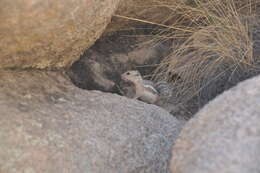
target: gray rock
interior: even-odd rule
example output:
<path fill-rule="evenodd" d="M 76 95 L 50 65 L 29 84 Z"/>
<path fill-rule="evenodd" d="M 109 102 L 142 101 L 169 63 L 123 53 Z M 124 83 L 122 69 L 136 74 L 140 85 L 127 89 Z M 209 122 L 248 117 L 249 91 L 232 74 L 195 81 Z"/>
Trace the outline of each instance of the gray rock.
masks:
<path fill-rule="evenodd" d="M 0 80 L 0 173 L 18 173 L 22 172 L 31 173 L 62 173 L 66 172 L 71 173 L 138 173 L 142 172 L 153 173 L 165 173 L 169 172 L 168 162 L 171 154 L 171 149 L 175 139 L 179 132 L 182 124 L 167 112 L 155 106 L 116 95 L 103 93 L 96 91 L 91 92 L 74 87 L 68 79 L 61 72 L 21 71 L 1 71 Z"/>
<path fill-rule="evenodd" d="M 171 169 L 172 173 L 216 173 L 220 172 L 225 173 L 260 173 L 260 76 L 256 77 L 241 83 L 237 86 L 225 92 L 212 101 L 207 105 L 188 123 L 182 131 L 173 149 L 173 156 L 171 162 Z"/>

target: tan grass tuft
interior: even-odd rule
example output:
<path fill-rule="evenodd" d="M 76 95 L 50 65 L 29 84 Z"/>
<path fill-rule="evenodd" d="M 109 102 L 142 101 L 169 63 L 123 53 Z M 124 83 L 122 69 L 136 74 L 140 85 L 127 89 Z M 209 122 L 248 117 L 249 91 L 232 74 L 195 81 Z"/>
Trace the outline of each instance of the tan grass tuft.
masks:
<path fill-rule="evenodd" d="M 194 96 L 200 95 L 202 90 L 208 87 L 212 82 L 217 81 L 221 78 L 227 78 L 227 80 L 238 72 L 248 71 L 248 69 L 255 68 L 256 57 L 253 57 L 253 41 L 251 31 L 254 20 L 248 20 L 249 15 L 255 19 L 256 13 L 257 1 L 253 1 L 213 0 L 204 1 L 200 0 L 194 0 L 192 6 L 187 5 L 183 10 L 183 15 L 186 21 L 185 23 L 189 23 L 193 28 L 193 32 L 189 35 L 187 37 L 184 42 L 177 47 L 169 56 L 164 59 L 157 69 L 157 78 L 172 79 L 172 75 L 177 74 L 182 77 L 182 83 L 176 83 L 182 101 L 190 99 Z M 189 17 L 185 17 L 187 16 L 186 10 L 188 10 Z M 211 91 L 207 90 L 207 92 L 217 92 L 215 91 Z"/>

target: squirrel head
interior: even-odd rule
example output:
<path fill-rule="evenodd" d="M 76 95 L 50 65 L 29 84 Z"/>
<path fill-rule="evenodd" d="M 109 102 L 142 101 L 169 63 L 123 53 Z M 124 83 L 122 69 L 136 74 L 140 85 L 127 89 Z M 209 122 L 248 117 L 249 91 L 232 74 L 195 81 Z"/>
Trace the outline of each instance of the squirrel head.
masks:
<path fill-rule="evenodd" d="M 128 71 L 122 74 L 121 76 L 122 80 L 129 82 L 138 83 L 142 81 L 142 77 L 140 73 L 141 72 L 139 72 L 135 70 L 131 71 Z"/>

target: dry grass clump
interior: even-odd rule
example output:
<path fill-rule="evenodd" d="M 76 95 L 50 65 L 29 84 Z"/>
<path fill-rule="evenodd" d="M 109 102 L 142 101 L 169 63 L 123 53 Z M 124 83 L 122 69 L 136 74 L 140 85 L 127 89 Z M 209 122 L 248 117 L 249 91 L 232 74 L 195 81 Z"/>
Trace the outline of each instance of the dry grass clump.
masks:
<path fill-rule="evenodd" d="M 188 4 L 182 4 L 178 6 L 167 6 L 178 12 L 179 29 L 173 32 L 169 32 L 173 38 L 181 35 L 185 37 L 181 42 L 169 56 L 164 59 L 157 69 L 157 78 L 172 79 L 173 75 L 177 74 L 181 77 L 182 82 L 174 83 L 178 89 L 180 102 L 184 102 L 195 96 L 199 96 L 202 102 L 206 102 L 227 87 L 232 86 L 232 84 L 225 86 L 228 82 L 235 83 L 244 78 L 250 72 L 260 68 L 256 63 L 259 59 L 259 56 L 253 56 L 253 29 L 254 23 L 258 20 L 257 11 L 260 1 L 256 0 L 193 0 Z"/>
<path fill-rule="evenodd" d="M 149 0 L 143 8 L 142 14 L 148 14 L 145 12 L 150 11 L 149 19 L 143 18 L 138 18 L 116 15 L 119 17 L 139 22 L 151 24 L 158 27 L 154 31 L 150 33 L 153 38 L 152 41 L 161 43 L 167 40 L 173 40 L 174 44 L 172 48 L 172 53 L 168 56 L 160 63 L 155 71 L 155 79 L 165 79 L 173 83 L 178 91 L 177 102 L 182 103 L 186 102 L 194 98 L 198 98 L 202 105 L 224 90 L 253 75 L 260 71 L 260 51 L 255 51 L 260 48 L 260 0 Z M 163 11 L 163 15 L 153 15 L 152 11 Z M 176 74 L 182 78 L 176 82 Z"/>

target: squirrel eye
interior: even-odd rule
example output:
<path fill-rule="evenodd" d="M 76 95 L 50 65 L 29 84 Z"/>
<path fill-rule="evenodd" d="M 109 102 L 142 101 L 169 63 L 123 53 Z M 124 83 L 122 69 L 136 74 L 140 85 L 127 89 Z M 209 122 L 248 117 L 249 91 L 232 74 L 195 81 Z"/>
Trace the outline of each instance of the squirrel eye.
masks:
<path fill-rule="evenodd" d="M 125 73 L 128 75 L 130 75 L 130 72 Z"/>

